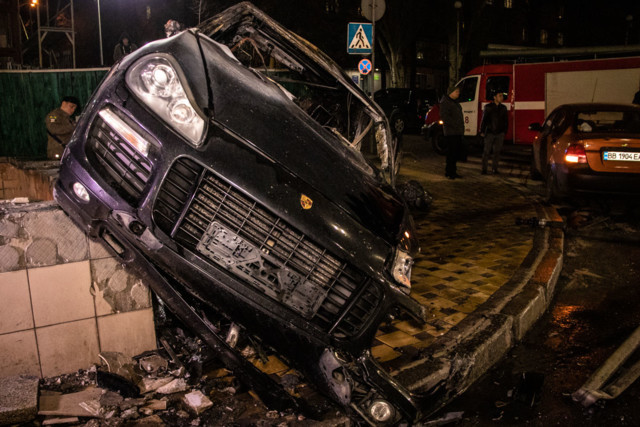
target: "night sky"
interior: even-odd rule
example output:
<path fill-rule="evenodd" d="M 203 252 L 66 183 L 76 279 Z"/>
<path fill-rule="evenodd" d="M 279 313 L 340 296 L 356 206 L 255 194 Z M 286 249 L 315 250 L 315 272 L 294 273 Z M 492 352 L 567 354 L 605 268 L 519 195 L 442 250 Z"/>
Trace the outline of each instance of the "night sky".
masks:
<path fill-rule="evenodd" d="M 550 14 L 549 23 L 565 32 L 565 46 L 586 46 L 624 44 L 625 36 L 630 44 L 640 43 L 640 0 L 615 0 L 607 3 L 564 0 L 564 21 L 558 21 L 554 15 L 560 2 L 548 0 L 512 0 L 516 11 L 525 8 Z M 365 20 L 358 16 L 359 0 L 254 0 L 255 4 L 284 25 L 316 44 L 344 66 L 349 66 L 345 43 L 347 22 Z M 100 0 L 105 65 L 110 66 L 113 62 L 113 50 L 123 32 L 127 32 L 135 43 L 139 45 L 163 37 L 163 25 L 169 19 L 175 19 L 189 26 L 197 24 L 193 6 L 196 0 Z M 441 35 L 455 22 L 453 0 L 386 0 L 388 7 L 408 7 L 417 11 L 411 17 L 416 20 L 405 24 L 421 26 L 421 38 L 427 41 Z M 77 37 L 77 67 L 99 66 L 98 15 L 96 0 L 74 0 Z M 484 34 L 501 34 L 510 23 L 507 18 L 491 19 L 491 14 L 505 16 L 501 0 L 493 0 L 493 9 L 489 9 L 489 20 L 484 13 L 484 22 L 477 22 L 481 14 L 477 13 L 485 0 L 462 0 L 466 29 L 486 26 L 490 19 L 490 30 L 485 29 Z M 239 1 L 230 0 L 209 0 L 207 14 L 210 16 Z M 31 47 L 25 57 L 25 64 L 37 57 L 37 45 L 32 36 Z M 338 12 L 325 13 L 326 4 L 338 4 Z M 46 43 L 55 43 L 60 34 L 50 34 Z M 28 22 L 28 18 L 23 13 L 23 19 Z M 633 20 L 627 21 L 627 16 L 632 16 Z M 50 1 L 51 6 L 55 5 L 57 1 Z"/>

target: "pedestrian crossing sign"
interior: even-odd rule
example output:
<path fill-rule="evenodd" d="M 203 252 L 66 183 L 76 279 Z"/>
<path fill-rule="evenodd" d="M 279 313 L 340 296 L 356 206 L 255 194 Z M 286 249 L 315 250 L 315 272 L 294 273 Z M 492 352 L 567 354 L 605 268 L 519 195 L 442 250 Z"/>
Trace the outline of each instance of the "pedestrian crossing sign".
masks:
<path fill-rule="evenodd" d="M 349 54 L 371 54 L 373 43 L 372 23 L 349 23 L 348 26 L 347 50 Z"/>

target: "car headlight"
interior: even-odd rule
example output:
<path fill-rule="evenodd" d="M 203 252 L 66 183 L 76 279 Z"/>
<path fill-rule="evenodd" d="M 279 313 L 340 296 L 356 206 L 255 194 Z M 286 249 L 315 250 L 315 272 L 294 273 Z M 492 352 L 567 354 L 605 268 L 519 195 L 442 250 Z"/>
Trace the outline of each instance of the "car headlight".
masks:
<path fill-rule="evenodd" d="M 127 85 L 142 102 L 176 131 L 187 139 L 190 144 L 197 148 L 202 145 L 203 135 L 206 123 L 202 115 L 192 102 L 188 86 L 184 84 L 180 68 L 166 55 L 157 54 L 150 56 L 144 57 L 128 70 L 126 77 Z"/>
<path fill-rule="evenodd" d="M 402 290 L 407 294 L 409 294 L 411 289 L 411 272 L 414 261 L 412 257 L 406 252 L 397 248 L 392 266 L 392 275 L 395 281 L 400 285 Z"/>

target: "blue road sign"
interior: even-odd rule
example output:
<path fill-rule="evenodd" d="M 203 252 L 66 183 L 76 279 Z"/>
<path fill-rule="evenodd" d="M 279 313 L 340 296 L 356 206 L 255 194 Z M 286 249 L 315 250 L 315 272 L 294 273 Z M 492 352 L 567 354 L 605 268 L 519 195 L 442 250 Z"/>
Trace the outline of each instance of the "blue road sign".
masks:
<path fill-rule="evenodd" d="M 348 26 L 347 50 L 349 54 L 368 54 L 372 53 L 373 39 L 372 23 L 349 23 Z"/>
<path fill-rule="evenodd" d="M 361 74 L 366 75 L 370 73 L 372 69 L 372 64 L 370 60 L 365 58 L 360 61 L 358 65 L 358 68 Z"/>

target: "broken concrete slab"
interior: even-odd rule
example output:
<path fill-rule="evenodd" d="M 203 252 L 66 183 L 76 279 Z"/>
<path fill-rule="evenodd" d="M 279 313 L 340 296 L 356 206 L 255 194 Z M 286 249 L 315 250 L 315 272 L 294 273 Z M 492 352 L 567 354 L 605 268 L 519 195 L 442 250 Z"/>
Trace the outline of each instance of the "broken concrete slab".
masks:
<path fill-rule="evenodd" d="M 157 415 L 153 415 L 137 420 L 136 424 L 134 425 L 138 427 L 147 426 L 154 426 L 165 425 L 166 423 Z"/>
<path fill-rule="evenodd" d="M 155 391 L 173 381 L 173 377 L 153 378 L 144 377 L 138 384 L 141 393 L 143 394 Z"/>
<path fill-rule="evenodd" d="M 195 390 L 183 396 L 182 400 L 189 409 L 197 415 L 198 415 L 205 411 L 213 406 L 212 401 L 199 390 Z"/>
<path fill-rule="evenodd" d="M 14 424 L 27 422 L 35 418 L 37 412 L 39 379 L 34 376 L 22 375 L 0 378 L 0 425 Z"/>
<path fill-rule="evenodd" d="M 75 424 L 79 422 L 79 418 L 77 417 L 52 417 L 54 418 L 49 418 L 45 419 L 42 423 L 43 426 L 53 425 L 70 424 Z"/>
<path fill-rule="evenodd" d="M 188 386 L 186 382 L 183 378 L 177 378 L 157 389 L 156 392 L 163 394 L 171 394 L 181 392 L 187 390 Z"/>
<path fill-rule="evenodd" d="M 142 414 L 149 415 L 153 414 L 156 411 L 163 411 L 167 409 L 167 400 L 150 399 L 147 404 L 139 409 Z"/>
<path fill-rule="evenodd" d="M 134 383 L 138 381 L 139 376 L 135 371 L 135 361 L 130 357 L 123 354 L 124 353 L 109 351 L 104 351 L 99 354 L 99 357 L 107 371 L 118 375 Z"/>
<path fill-rule="evenodd" d="M 100 405 L 99 401 L 103 391 L 101 389 L 91 386 L 82 391 L 74 393 L 63 394 L 48 392 L 43 392 L 40 398 L 38 415 L 68 416 L 89 417 L 95 417 L 95 404 Z"/>

